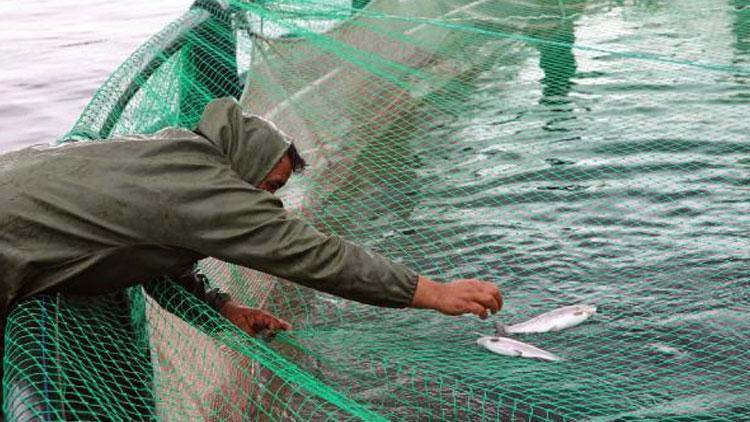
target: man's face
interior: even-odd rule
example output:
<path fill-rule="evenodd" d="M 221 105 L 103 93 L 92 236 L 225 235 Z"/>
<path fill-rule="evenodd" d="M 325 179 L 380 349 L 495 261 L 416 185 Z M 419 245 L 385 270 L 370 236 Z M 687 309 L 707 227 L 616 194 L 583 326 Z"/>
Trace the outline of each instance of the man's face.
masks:
<path fill-rule="evenodd" d="M 292 172 L 292 164 L 289 157 L 286 153 L 266 176 L 257 187 L 271 193 L 275 193 L 279 189 L 285 185 Z"/>

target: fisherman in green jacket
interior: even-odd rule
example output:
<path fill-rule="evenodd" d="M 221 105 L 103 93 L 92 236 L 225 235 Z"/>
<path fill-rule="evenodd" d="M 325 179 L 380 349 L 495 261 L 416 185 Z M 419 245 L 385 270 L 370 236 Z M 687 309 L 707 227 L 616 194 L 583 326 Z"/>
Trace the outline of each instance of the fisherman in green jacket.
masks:
<path fill-rule="evenodd" d="M 183 274 L 188 290 L 201 290 L 200 295 L 226 317 L 252 335 L 262 329 L 288 329 L 290 325 L 262 311 L 251 309 L 214 290 L 207 290 L 190 276 L 193 263 L 208 256 L 288 279 L 293 282 L 348 299 L 379 306 L 433 309 L 449 315 L 472 313 L 483 318 L 503 306 L 498 288 L 492 283 L 475 280 L 458 280 L 448 283 L 437 283 L 401 265 L 335 236 L 324 235 L 302 221 L 289 215 L 273 193 L 284 185 L 292 173 L 305 165 L 283 132 L 262 117 L 244 115 L 234 99 L 220 99 L 209 103 L 195 131 L 169 127 L 151 136 L 131 136 L 100 142 L 81 142 L 23 149 L 0 156 L 0 322 L 4 326 L 10 308 L 22 298 L 45 292 L 81 295 L 107 293 L 174 273 L 177 283 Z"/>

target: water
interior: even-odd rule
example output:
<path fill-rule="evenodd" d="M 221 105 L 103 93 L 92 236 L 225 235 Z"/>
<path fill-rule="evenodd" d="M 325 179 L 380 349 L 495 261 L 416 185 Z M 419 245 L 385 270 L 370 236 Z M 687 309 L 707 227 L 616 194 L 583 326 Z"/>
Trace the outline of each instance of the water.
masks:
<path fill-rule="evenodd" d="M 73 1 L 69 0 L 14 0 L 0 2 L 0 55 L 2 62 L 0 69 L 0 125 L 3 129 L 3 137 L 0 141 L 0 153 L 34 144 L 53 141 L 64 134 L 71 126 L 93 94 L 115 68 L 129 56 L 135 48 L 186 10 L 192 2 L 188 0 L 149 1 L 145 0 L 126 1 L 92 0 Z"/>
<path fill-rule="evenodd" d="M 490 325 L 470 319 L 456 321 L 357 308 L 344 310 L 341 332 L 334 328 L 329 351 L 345 349 L 354 356 L 377 356 L 381 362 L 398 362 L 399 366 L 379 367 L 378 377 L 390 375 L 395 386 L 425 383 L 438 375 L 447 384 L 464 382 L 465 395 L 430 389 L 435 409 L 458 409 L 455 403 L 485 395 L 476 408 L 507 415 L 508 397 L 528 406 L 518 416 L 534 414 L 533 404 L 552 417 L 601 418 L 729 417 L 749 414 L 746 385 L 750 323 L 750 108 L 750 11 L 743 2 L 591 2 L 569 2 L 559 15 L 533 18 L 523 35 L 534 39 L 514 50 L 498 42 L 508 53 L 473 80 L 474 89 L 464 98 L 435 98 L 393 125 L 400 131 L 364 150 L 355 161 L 366 163 L 369 175 L 356 175 L 322 214 L 330 213 L 332 227 L 377 249 L 391 251 L 422 272 L 444 279 L 473 277 L 497 281 L 504 289 L 506 305 L 502 318 L 513 323 L 572 302 L 597 304 L 599 315 L 571 332 L 527 337 L 530 342 L 569 360 L 556 366 L 490 357 L 472 348 L 472 331 L 492 332 Z M 410 414 L 397 399 L 391 399 L 395 414 Z M 510 32 L 502 20 L 489 20 L 487 26 Z M 365 390 L 368 401 L 389 400 Z"/>

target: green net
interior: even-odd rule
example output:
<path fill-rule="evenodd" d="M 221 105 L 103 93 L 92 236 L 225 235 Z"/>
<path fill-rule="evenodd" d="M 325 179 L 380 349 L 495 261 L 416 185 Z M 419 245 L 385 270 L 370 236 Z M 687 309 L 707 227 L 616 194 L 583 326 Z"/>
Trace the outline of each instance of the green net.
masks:
<path fill-rule="evenodd" d="M 66 139 L 100 139 L 120 134 L 152 132 L 169 125 L 192 127 L 207 101 L 218 96 L 238 96 L 246 111 L 263 115 L 293 136 L 311 168 L 281 193 L 288 208 L 324 232 L 341 235 L 436 279 L 477 278 L 496 281 L 505 294 L 504 322 L 520 321 L 556 307 L 577 303 L 597 304 L 599 314 L 574 330 L 525 336 L 525 340 L 566 359 L 553 363 L 494 355 L 476 346 L 477 332 L 492 332 L 492 323 L 468 317 L 449 318 L 425 311 L 381 309 L 339 299 L 246 269 L 209 259 L 200 263 L 211 282 L 249 305 L 261 307 L 291 322 L 295 329 L 270 342 L 246 336 L 190 294 L 166 283 L 144 294 L 140 287 L 91 300 L 44 295 L 16 305 L 6 326 L 2 407 L 9 419 L 265 419 L 640 420 L 745 420 L 750 418 L 750 138 L 750 0 L 713 1 L 544 0 L 322 1 L 217 2 L 201 1 L 132 55 L 99 90 Z"/>

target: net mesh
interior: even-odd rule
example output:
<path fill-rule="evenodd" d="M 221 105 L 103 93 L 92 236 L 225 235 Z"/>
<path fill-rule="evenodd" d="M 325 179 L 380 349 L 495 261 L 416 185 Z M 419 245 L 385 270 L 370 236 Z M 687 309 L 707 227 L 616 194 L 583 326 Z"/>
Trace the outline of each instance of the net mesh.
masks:
<path fill-rule="evenodd" d="M 164 283 L 144 293 L 140 287 L 94 299 L 41 296 L 16 305 L 6 326 L 3 387 L 5 416 L 11 419 L 224 419 L 703 420 L 750 419 L 750 299 L 750 206 L 750 126 L 747 121 L 750 74 L 750 1 L 466 0 L 285 1 L 265 2 L 199 2 L 131 56 L 100 89 L 65 140 L 96 139 L 175 126 L 193 127 L 205 103 L 218 96 L 240 96 L 244 110 L 265 116 L 291 135 L 311 167 L 280 193 L 290 210 L 325 232 L 341 235 L 436 279 L 477 278 L 498 282 L 506 298 L 500 321 L 518 321 L 572 302 L 596 304 L 600 312 L 584 325 L 566 331 L 525 336 L 525 340 L 566 359 L 552 363 L 493 355 L 475 345 L 476 332 L 492 332 L 492 323 L 466 317 L 449 318 L 423 311 L 374 308 L 326 295 L 250 270 L 207 258 L 200 267 L 213 283 L 249 305 L 264 308 L 295 325 L 271 342 L 247 336 L 181 288 Z"/>

